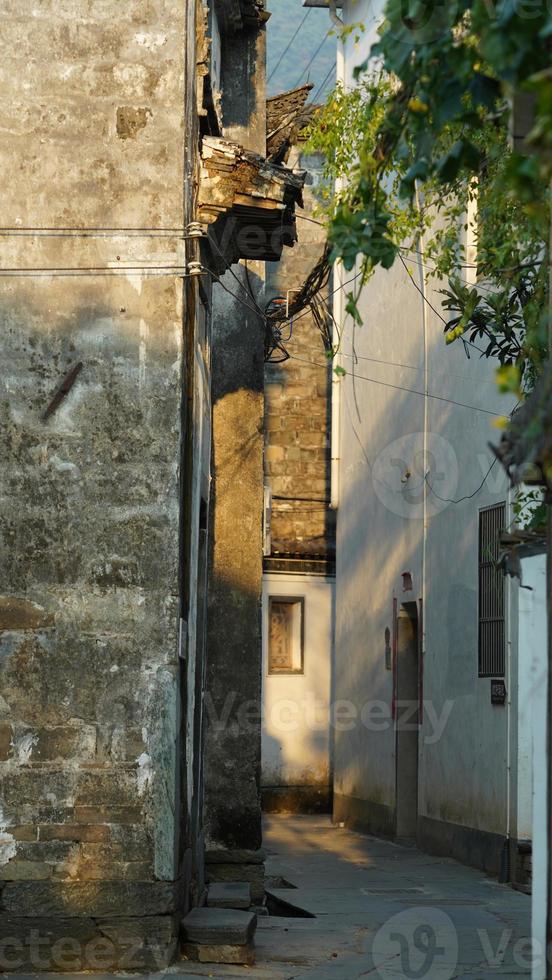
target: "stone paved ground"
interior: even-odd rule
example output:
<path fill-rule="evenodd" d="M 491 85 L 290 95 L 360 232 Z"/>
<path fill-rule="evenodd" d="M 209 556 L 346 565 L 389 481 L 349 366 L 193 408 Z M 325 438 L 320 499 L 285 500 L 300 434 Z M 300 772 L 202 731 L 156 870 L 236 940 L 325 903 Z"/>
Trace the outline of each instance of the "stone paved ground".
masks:
<path fill-rule="evenodd" d="M 221 967 L 175 967 L 170 973 L 190 978 L 209 977 L 256 980 L 352 980 L 369 977 L 451 980 L 458 977 L 482 980 L 499 975 L 513 979 L 529 976 L 530 899 L 484 875 L 448 859 L 435 858 L 410 849 L 334 827 L 327 818 L 275 816 L 266 821 L 265 844 L 268 854 L 267 873 L 274 878 L 283 878 L 297 888 L 272 889 L 280 897 L 314 914 L 316 918 L 260 918 L 256 939 L 257 965 L 253 968 Z"/>
<path fill-rule="evenodd" d="M 328 818 L 275 816 L 266 821 L 267 875 L 297 886 L 271 889 L 277 896 L 311 913 L 315 918 L 261 917 L 256 937 L 257 961 L 255 968 L 177 964 L 164 975 L 169 980 L 204 980 L 209 977 L 231 980 L 357 980 L 361 978 L 412 978 L 416 980 L 452 980 L 459 977 L 480 980 L 498 976 L 513 979 L 529 976 L 530 899 L 482 874 L 448 859 L 430 857 L 418 851 L 360 835 L 332 826 Z M 161 974 L 151 980 L 162 980 Z"/>

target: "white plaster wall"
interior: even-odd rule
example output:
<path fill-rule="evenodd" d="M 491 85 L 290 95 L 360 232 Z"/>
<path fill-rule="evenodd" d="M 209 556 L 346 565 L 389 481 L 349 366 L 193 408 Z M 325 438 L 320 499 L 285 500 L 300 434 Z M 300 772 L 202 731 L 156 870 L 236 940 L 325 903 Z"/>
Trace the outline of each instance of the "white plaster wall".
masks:
<path fill-rule="evenodd" d="M 520 835 L 532 838 L 532 934 L 537 955 L 546 948 L 547 871 L 548 867 L 546 726 L 548 677 L 547 654 L 546 570 L 546 555 L 537 555 L 522 560 L 522 584 L 527 587 L 519 590 L 519 688 L 520 700 L 518 744 L 518 755 L 520 759 L 518 782 L 519 789 L 518 804 Z M 545 956 L 535 955 L 533 965 L 533 980 L 544 980 L 546 973 Z"/>
<path fill-rule="evenodd" d="M 334 591 L 333 579 L 297 574 L 266 574 L 263 579 L 263 664 L 262 785 L 267 787 L 325 785 L 331 784 L 332 754 L 332 731 L 330 723 L 330 707 L 332 678 Z M 268 597 L 270 596 L 304 596 L 304 674 L 284 675 L 268 675 Z"/>
<path fill-rule="evenodd" d="M 407 254 L 411 277 L 398 260 L 390 272 L 378 271 L 364 289 L 359 303 L 364 325 L 358 329 L 345 322 L 342 364 L 348 372 L 341 385 L 340 461 L 336 601 L 336 697 L 351 699 L 358 708 L 376 699 L 391 707 L 393 674 L 385 668 L 385 628 L 392 628 L 393 597 L 399 602 L 424 599 L 425 646 L 424 665 L 425 716 L 420 748 L 419 813 L 435 819 L 505 834 L 509 825 L 509 706 L 493 707 L 490 702 L 490 679 L 478 679 L 477 653 L 478 553 L 478 510 L 507 499 L 507 481 L 497 463 L 478 492 L 493 459 L 487 444 L 500 438 L 492 422 L 511 409 L 511 401 L 497 393 L 493 367 L 474 350 L 468 361 L 461 345 L 445 346 L 442 321 L 425 305 L 413 282 L 421 283 L 415 252 Z M 395 733 L 391 722 L 375 732 L 360 724 L 349 731 L 335 733 L 335 790 L 339 794 L 393 807 L 395 791 Z M 340 59 L 342 76 L 351 81 L 353 69 L 367 57 L 374 35 L 369 28 L 356 44 L 351 36 Z M 345 0 L 344 18 L 349 22 L 364 20 L 370 28 L 378 19 L 378 2 Z M 429 457 L 423 458 L 424 402 L 424 330 L 427 338 L 428 392 L 427 424 Z M 424 584 L 424 481 L 428 470 L 435 493 L 427 492 Z M 434 281 L 426 297 L 439 310 L 439 283 Z M 412 573 L 413 590 L 403 594 L 403 571 Z M 460 503 L 443 503 L 436 495 L 455 500 L 470 496 Z M 343 291 L 336 296 L 343 321 Z M 508 649 L 515 655 L 515 635 Z"/>
<path fill-rule="evenodd" d="M 538 764 L 538 754 L 544 743 L 545 727 L 541 718 L 541 711 L 544 707 L 547 672 L 546 568 L 546 558 L 544 554 L 522 559 L 522 586 L 519 590 L 518 613 L 519 638 L 518 643 L 518 694 L 519 702 L 518 725 L 518 837 L 532 839 L 533 795 L 540 790 L 540 778 L 544 768 L 536 765 L 537 785 L 533 786 L 533 757 Z"/>

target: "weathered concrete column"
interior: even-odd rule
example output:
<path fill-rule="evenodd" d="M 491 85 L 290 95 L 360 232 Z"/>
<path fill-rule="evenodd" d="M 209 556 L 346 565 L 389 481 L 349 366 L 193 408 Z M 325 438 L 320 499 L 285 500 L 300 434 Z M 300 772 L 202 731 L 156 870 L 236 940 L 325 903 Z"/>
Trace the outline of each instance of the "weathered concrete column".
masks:
<path fill-rule="evenodd" d="M 235 301 L 218 286 L 214 288 L 213 327 L 213 430 L 212 543 L 209 593 L 205 768 L 205 818 L 207 873 L 212 880 L 250 880 L 255 901 L 263 897 L 263 880 L 260 787 L 261 733 L 260 721 L 262 644 L 261 635 L 263 478 L 263 380 L 264 330 L 261 319 L 246 306 L 253 304 L 229 272 L 222 281 L 243 302 Z M 265 35 L 261 30 L 227 43 L 225 84 L 229 97 L 224 134 L 248 148 L 264 155 L 266 142 L 265 61 Z M 248 262 L 249 280 L 258 293 L 264 282 L 264 263 Z M 247 285 L 244 266 L 233 266 L 234 273 Z M 255 85 L 238 83 L 245 77 L 255 77 Z"/>
<path fill-rule="evenodd" d="M 215 328 L 213 370 L 213 431 L 212 548 L 210 572 L 207 675 L 206 802 L 205 827 L 208 865 L 214 851 L 256 852 L 261 846 L 260 772 L 261 617 L 263 472 L 263 337 L 260 321 L 229 298 L 228 303 L 219 304 L 214 316 Z M 256 892 L 262 891 L 258 856 L 242 853 L 229 855 L 227 863 L 220 854 L 214 856 L 218 866 L 207 871 L 215 880 L 256 880 Z M 239 865 L 253 864 L 248 870 Z"/>

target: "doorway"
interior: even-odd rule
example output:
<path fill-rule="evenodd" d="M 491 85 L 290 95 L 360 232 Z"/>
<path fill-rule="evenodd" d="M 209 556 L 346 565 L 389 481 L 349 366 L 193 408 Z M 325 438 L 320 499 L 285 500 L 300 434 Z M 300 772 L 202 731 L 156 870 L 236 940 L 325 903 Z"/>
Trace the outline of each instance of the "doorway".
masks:
<path fill-rule="evenodd" d="M 415 841 L 417 836 L 418 798 L 419 706 L 419 645 L 418 612 L 417 604 L 413 602 L 402 605 L 397 618 L 396 709 L 396 837 Z"/>

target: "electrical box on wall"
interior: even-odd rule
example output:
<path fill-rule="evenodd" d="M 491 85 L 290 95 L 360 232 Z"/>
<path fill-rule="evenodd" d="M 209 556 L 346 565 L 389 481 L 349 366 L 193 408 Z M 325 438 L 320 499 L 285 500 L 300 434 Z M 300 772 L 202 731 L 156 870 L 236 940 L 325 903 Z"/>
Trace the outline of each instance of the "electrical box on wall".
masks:
<path fill-rule="evenodd" d="M 491 679 L 491 703 L 494 705 L 504 705 L 506 702 L 507 694 L 505 682 L 503 679 Z"/>

